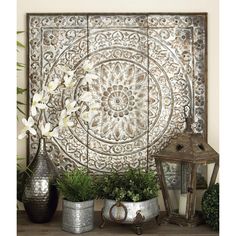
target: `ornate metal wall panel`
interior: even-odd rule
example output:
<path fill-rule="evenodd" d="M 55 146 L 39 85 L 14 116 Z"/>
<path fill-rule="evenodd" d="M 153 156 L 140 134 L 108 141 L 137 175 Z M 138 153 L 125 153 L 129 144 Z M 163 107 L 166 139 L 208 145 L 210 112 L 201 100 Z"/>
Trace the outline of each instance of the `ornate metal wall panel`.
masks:
<path fill-rule="evenodd" d="M 79 78 L 82 63 L 89 58 L 95 63 L 94 69 L 99 77 L 99 83 L 90 84 L 90 89 L 96 94 L 101 106 L 100 113 L 95 116 L 89 128 L 78 116 L 74 119 L 75 127 L 67 130 L 57 139 L 48 144 L 48 149 L 56 164 L 63 170 L 73 168 L 77 166 L 85 166 L 97 173 L 109 172 L 113 170 L 123 171 L 129 166 L 147 168 L 151 168 L 155 165 L 149 154 L 157 152 L 167 144 L 172 137 L 184 129 L 184 106 L 189 105 L 192 109 L 195 123 L 193 125 L 194 131 L 206 135 L 207 126 L 206 89 L 206 14 L 79 14 L 28 14 L 29 65 L 29 101 L 31 101 L 33 94 L 54 78 L 61 76 L 58 65 L 66 65 L 72 69 L 76 69 L 76 74 Z M 67 93 L 62 92 L 50 101 L 50 109 L 44 113 L 44 118 L 55 126 L 62 104 L 65 99 L 72 96 L 77 100 L 82 90 L 82 85 L 78 83 L 72 90 Z M 29 143 L 29 150 L 30 156 L 34 156 L 39 137 L 30 136 Z M 177 185 L 176 172 L 179 168 L 167 166 L 167 170 L 170 174 L 170 185 Z"/>

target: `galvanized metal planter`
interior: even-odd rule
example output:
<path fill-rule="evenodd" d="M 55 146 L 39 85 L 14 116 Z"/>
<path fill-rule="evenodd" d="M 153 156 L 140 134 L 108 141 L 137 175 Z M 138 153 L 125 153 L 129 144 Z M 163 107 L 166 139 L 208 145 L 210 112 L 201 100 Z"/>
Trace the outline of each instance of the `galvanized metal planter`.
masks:
<path fill-rule="evenodd" d="M 114 200 L 105 199 L 104 206 L 102 210 L 102 219 L 103 221 L 100 227 L 103 228 L 105 224 L 105 220 L 113 221 L 118 223 L 127 224 L 134 224 L 136 227 L 136 233 L 138 234 L 142 234 L 142 224 L 155 218 L 158 219 L 159 213 L 159 207 L 157 198 L 154 198 L 149 200 L 140 202 L 118 202 Z"/>
<path fill-rule="evenodd" d="M 94 227 L 94 200 L 91 200 L 83 202 L 72 202 L 65 200 L 63 200 L 63 212 L 62 225 L 62 229 L 68 232 L 75 233 L 81 233 L 89 231 L 93 229 Z"/>

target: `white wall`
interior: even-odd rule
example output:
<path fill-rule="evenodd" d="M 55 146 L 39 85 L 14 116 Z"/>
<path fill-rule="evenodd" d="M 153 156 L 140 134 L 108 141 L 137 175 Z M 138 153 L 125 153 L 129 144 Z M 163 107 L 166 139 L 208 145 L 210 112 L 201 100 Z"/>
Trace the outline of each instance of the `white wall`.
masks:
<path fill-rule="evenodd" d="M 61 12 L 208 12 L 208 143 L 217 151 L 219 151 L 219 26 L 219 5 L 218 0 L 17 0 L 17 30 L 21 30 L 26 31 L 26 13 L 31 13 L 36 12 L 40 13 Z M 17 141 L 17 153 L 21 156 L 26 156 L 26 140 L 21 141 Z M 23 71 L 18 73 L 17 84 L 22 87 L 26 87 L 26 83 L 27 79 L 25 71 Z M 26 63 L 26 57 L 25 50 L 21 50 L 18 54 L 18 61 Z M 19 40 L 25 43 L 25 34 L 17 36 Z M 26 102 L 26 96 L 21 96 L 21 101 Z M 163 203 L 160 197 L 161 207 L 163 210 Z M 209 168 L 209 175 L 211 172 L 211 168 Z M 18 129 L 21 128 L 19 124 Z"/>

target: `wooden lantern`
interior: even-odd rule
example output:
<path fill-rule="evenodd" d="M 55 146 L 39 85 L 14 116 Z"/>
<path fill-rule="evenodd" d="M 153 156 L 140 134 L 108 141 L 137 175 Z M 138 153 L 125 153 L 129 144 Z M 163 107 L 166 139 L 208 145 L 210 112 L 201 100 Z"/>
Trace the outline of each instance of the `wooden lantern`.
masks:
<path fill-rule="evenodd" d="M 215 164 L 209 185 L 214 185 L 219 169 L 219 155 L 204 139 L 202 135 L 194 133 L 191 128 L 191 119 L 187 117 L 186 122 L 187 123 L 185 131 L 176 138 L 172 140 L 172 142 L 159 153 L 153 156 L 155 159 L 160 185 L 162 192 L 167 213 L 167 217 L 165 218 L 169 223 L 173 223 L 182 226 L 194 226 L 200 224 L 202 220 L 199 213 L 195 210 L 196 202 L 196 193 L 197 171 L 198 166 L 213 163 Z M 164 167 L 165 163 L 175 163 L 181 165 L 181 191 L 179 199 L 179 208 L 174 208 L 172 203 L 167 185 Z"/>

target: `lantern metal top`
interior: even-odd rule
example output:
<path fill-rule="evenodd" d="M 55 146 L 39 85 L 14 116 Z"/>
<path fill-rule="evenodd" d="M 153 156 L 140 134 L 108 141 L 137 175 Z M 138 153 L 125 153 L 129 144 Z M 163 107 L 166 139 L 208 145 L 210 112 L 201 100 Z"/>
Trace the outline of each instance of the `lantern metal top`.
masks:
<path fill-rule="evenodd" d="M 153 157 L 166 161 L 173 162 L 179 162 L 204 163 L 210 163 L 218 161 L 219 155 L 205 140 L 202 135 L 198 133 L 194 133 L 191 127 L 193 120 L 190 114 L 186 119 L 186 127 L 183 133 L 179 134 L 177 137 L 172 139 L 170 144 L 167 146 L 157 154 L 154 154 Z"/>

